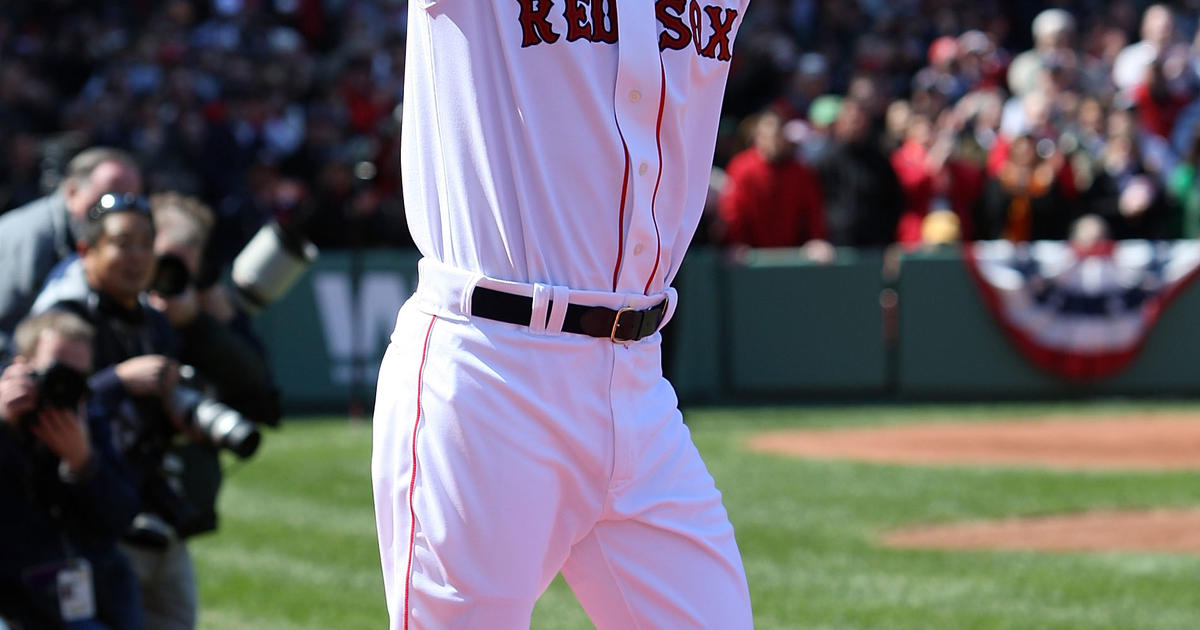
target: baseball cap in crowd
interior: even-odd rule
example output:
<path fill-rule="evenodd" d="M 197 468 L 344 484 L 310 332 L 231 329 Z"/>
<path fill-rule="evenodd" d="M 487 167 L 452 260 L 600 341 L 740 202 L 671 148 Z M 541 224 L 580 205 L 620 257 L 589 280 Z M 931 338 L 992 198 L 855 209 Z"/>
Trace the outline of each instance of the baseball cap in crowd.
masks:
<path fill-rule="evenodd" d="M 959 50 L 959 42 L 955 37 L 949 36 L 940 36 L 931 43 L 928 53 L 928 61 L 931 66 L 940 66 L 952 61 L 958 56 Z"/>
<path fill-rule="evenodd" d="M 799 59 L 796 68 L 797 74 L 804 76 L 825 76 L 828 71 L 828 63 L 824 55 L 813 52 L 802 55 Z"/>
<path fill-rule="evenodd" d="M 931 210 L 924 218 L 921 225 L 921 236 L 922 242 L 928 245 L 944 245 L 958 242 L 961 238 L 960 221 L 956 213 L 948 209 Z"/>
<path fill-rule="evenodd" d="M 808 111 L 808 117 L 809 121 L 814 127 L 821 128 L 829 127 L 838 117 L 840 113 L 843 101 L 842 97 L 835 95 L 828 94 L 820 96 L 813 100 Z"/>
<path fill-rule="evenodd" d="M 1036 43 L 1039 39 L 1043 41 L 1063 35 L 1073 33 L 1075 29 L 1075 20 L 1072 14 L 1061 8 L 1050 8 L 1039 13 L 1031 23 L 1031 31 Z"/>
<path fill-rule="evenodd" d="M 806 141 L 810 137 L 813 132 L 812 128 L 805 121 L 798 119 L 794 119 L 786 122 L 783 126 L 783 136 L 790 142 L 794 144 L 800 144 Z"/>
<path fill-rule="evenodd" d="M 973 29 L 965 32 L 959 36 L 958 41 L 959 46 L 962 52 L 969 54 L 985 54 L 991 47 L 991 42 L 988 36 L 983 32 L 977 29 Z"/>

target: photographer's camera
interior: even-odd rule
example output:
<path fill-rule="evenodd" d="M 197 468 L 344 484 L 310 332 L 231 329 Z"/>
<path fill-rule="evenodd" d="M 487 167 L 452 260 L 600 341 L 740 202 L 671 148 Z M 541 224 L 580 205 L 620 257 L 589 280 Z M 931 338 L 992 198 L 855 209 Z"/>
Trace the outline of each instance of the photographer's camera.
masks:
<path fill-rule="evenodd" d="M 261 434 L 256 424 L 234 409 L 194 389 L 184 386 L 177 386 L 174 390 L 171 403 L 188 426 L 196 430 L 214 445 L 228 450 L 244 460 L 254 455 L 261 441 Z"/>
<path fill-rule="evenodd" d="M 174 297 L 185 292 L 192 282 L 192 277 L 187 265 L 183 259 L 173 254 L 165 254 L 158 257 L 154 275 L 149 289 L 165 297 Z"/>
<path fill-rule="evenodd" d="M 44 370 L 35 372 L 31 375 L 38 393 L 38 403 L 36 408 L 21 416 L 18 420 L 19 427 L 27 429 L 37 423 L 37 411 L 44 408 L 52 408 L 75 409 L 87 391 L 87 380 L 85 375 L 81 372 L 61 363 L 55 362 Z"/>

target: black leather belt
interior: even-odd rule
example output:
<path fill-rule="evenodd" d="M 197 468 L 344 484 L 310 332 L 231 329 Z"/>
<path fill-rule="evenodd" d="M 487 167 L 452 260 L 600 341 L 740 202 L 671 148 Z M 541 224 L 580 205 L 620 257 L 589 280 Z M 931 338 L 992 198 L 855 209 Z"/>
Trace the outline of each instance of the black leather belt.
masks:
<path fill-rule="evenodd" d="M 626 343 L 640 340 L 654 333 L 660 325 L 667 310 L 667 299 L 645 310 L 626 308 L 615 310 L 604 307 L 597 307 L 568 304 L 562 328 L 564 332 L 609 339 L 615 343 Z M 472 292 L 471 315 L 497 321 L 528 326 L 532 316 L 532 298 L 477 286 Z M 554 306 L 551 300 L 549 308 Z"/>

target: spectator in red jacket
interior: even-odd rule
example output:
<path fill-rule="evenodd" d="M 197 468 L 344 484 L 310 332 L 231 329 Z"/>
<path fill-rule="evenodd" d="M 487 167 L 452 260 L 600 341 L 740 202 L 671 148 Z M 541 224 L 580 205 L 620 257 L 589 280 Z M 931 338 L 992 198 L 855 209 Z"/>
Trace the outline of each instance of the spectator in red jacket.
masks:
<path fill-rule="evenodd" d="M 945 162 L 948 152 L 942 151 L 936 154 L 931 151 L 934 143 L 934 128 L 928 117 L 922 114 L 914 114 L 909 120 L 904 143 L 890 155 L 890 161 L 903 190 L 906 204 L 897 229 L 897 241 L 908 246 L 921 242 L 921 224 L 933 204 L 935 198 L 946 187 L 944 170 Z"/>
<path fill-rule="evenodd" d="M 973 209 L 984 187 L 985 132 L 992 128 L 987 116 L 998 117 L 1000 104 L 999 97 L 992 99 L 984 92 L 972 92 L 953 108 L 942 112 L 935 123 L 925 114 L 912 114 L 907 124 L 904 143 L 891 154 L 890 161 L 904 193 L 905 206 L 897 227 L 896 241 L 907 248 L 913 248 L 925 242 L 924 223 L 929 213 L 938 210 L 949 210 L 955 213 L 960 236 L 970 238 L 974 233 Z M 993 111 L 989 113 L 984 111 L 990 104 Z"/>
<path fill-rule="evenodd" d="M 726 184 L 719 201 L 723 240 L 726 244 L 754 247 L 782 247 L 805 246 L 814 258 L 825 262 L 832 257 L 832 249 L 826 241 L 826 228 L 823 203 L 818 181 L 813 171 L 796 159 L 796 149 L 786 136 L 782 118 L 771 110 L 760 114 L 753 128 L 753 145 L 734 156 L 728 165 Z"/>

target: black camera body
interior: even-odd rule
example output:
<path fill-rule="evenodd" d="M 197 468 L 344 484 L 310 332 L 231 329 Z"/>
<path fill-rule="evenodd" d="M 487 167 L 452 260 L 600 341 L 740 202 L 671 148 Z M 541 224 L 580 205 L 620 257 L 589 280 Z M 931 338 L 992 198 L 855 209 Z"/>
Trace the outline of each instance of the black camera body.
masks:
<path fill-rule="evenodd" d="M 158 257 L 154 276 L 149 289 L 165 297 L 172 297 L 182 294 L 192 283 L 192 276 L 185 262 L 179 257 L 173 254 L 165 254 Z"/>
<path fill-rule="evenodd" d="M 176 385 L 168 402 L 189 428 L 204 438 L 202 442 L 180 441 L 173 426 L 165 421 L 156 425 L 144 435 L 145 451 L 160 465 L 143 486 L 143 504 L 149 509 L 135 520 L 125 537 L 135 545 L 152 548 L 165 548 L 173 537 L 185 538 L 213 530 L 217 528 L 216 499 L 222 476 L 215 448 L 227 449 L 243 460 L 253 456 L 260 445 L 261 435 L 257 425 L 237 411 L 200 391 L 186 385 Z M 186 379 L 192 380 L 194 371 L 190 366 L 184 366 L 181 371 Z"/>
<path fill-rule="evenodd" d="M 36 372 L 32 375 L 38 393 L 37 400 L 37 407 L 19 418 L 17 424 L 25 430 L 37 423 L 37 410 L 48 408 L 75 409 L 87 393 L 87 378 L 84 373 L 58 362 L 54 362 L 44 370 Z"/>

